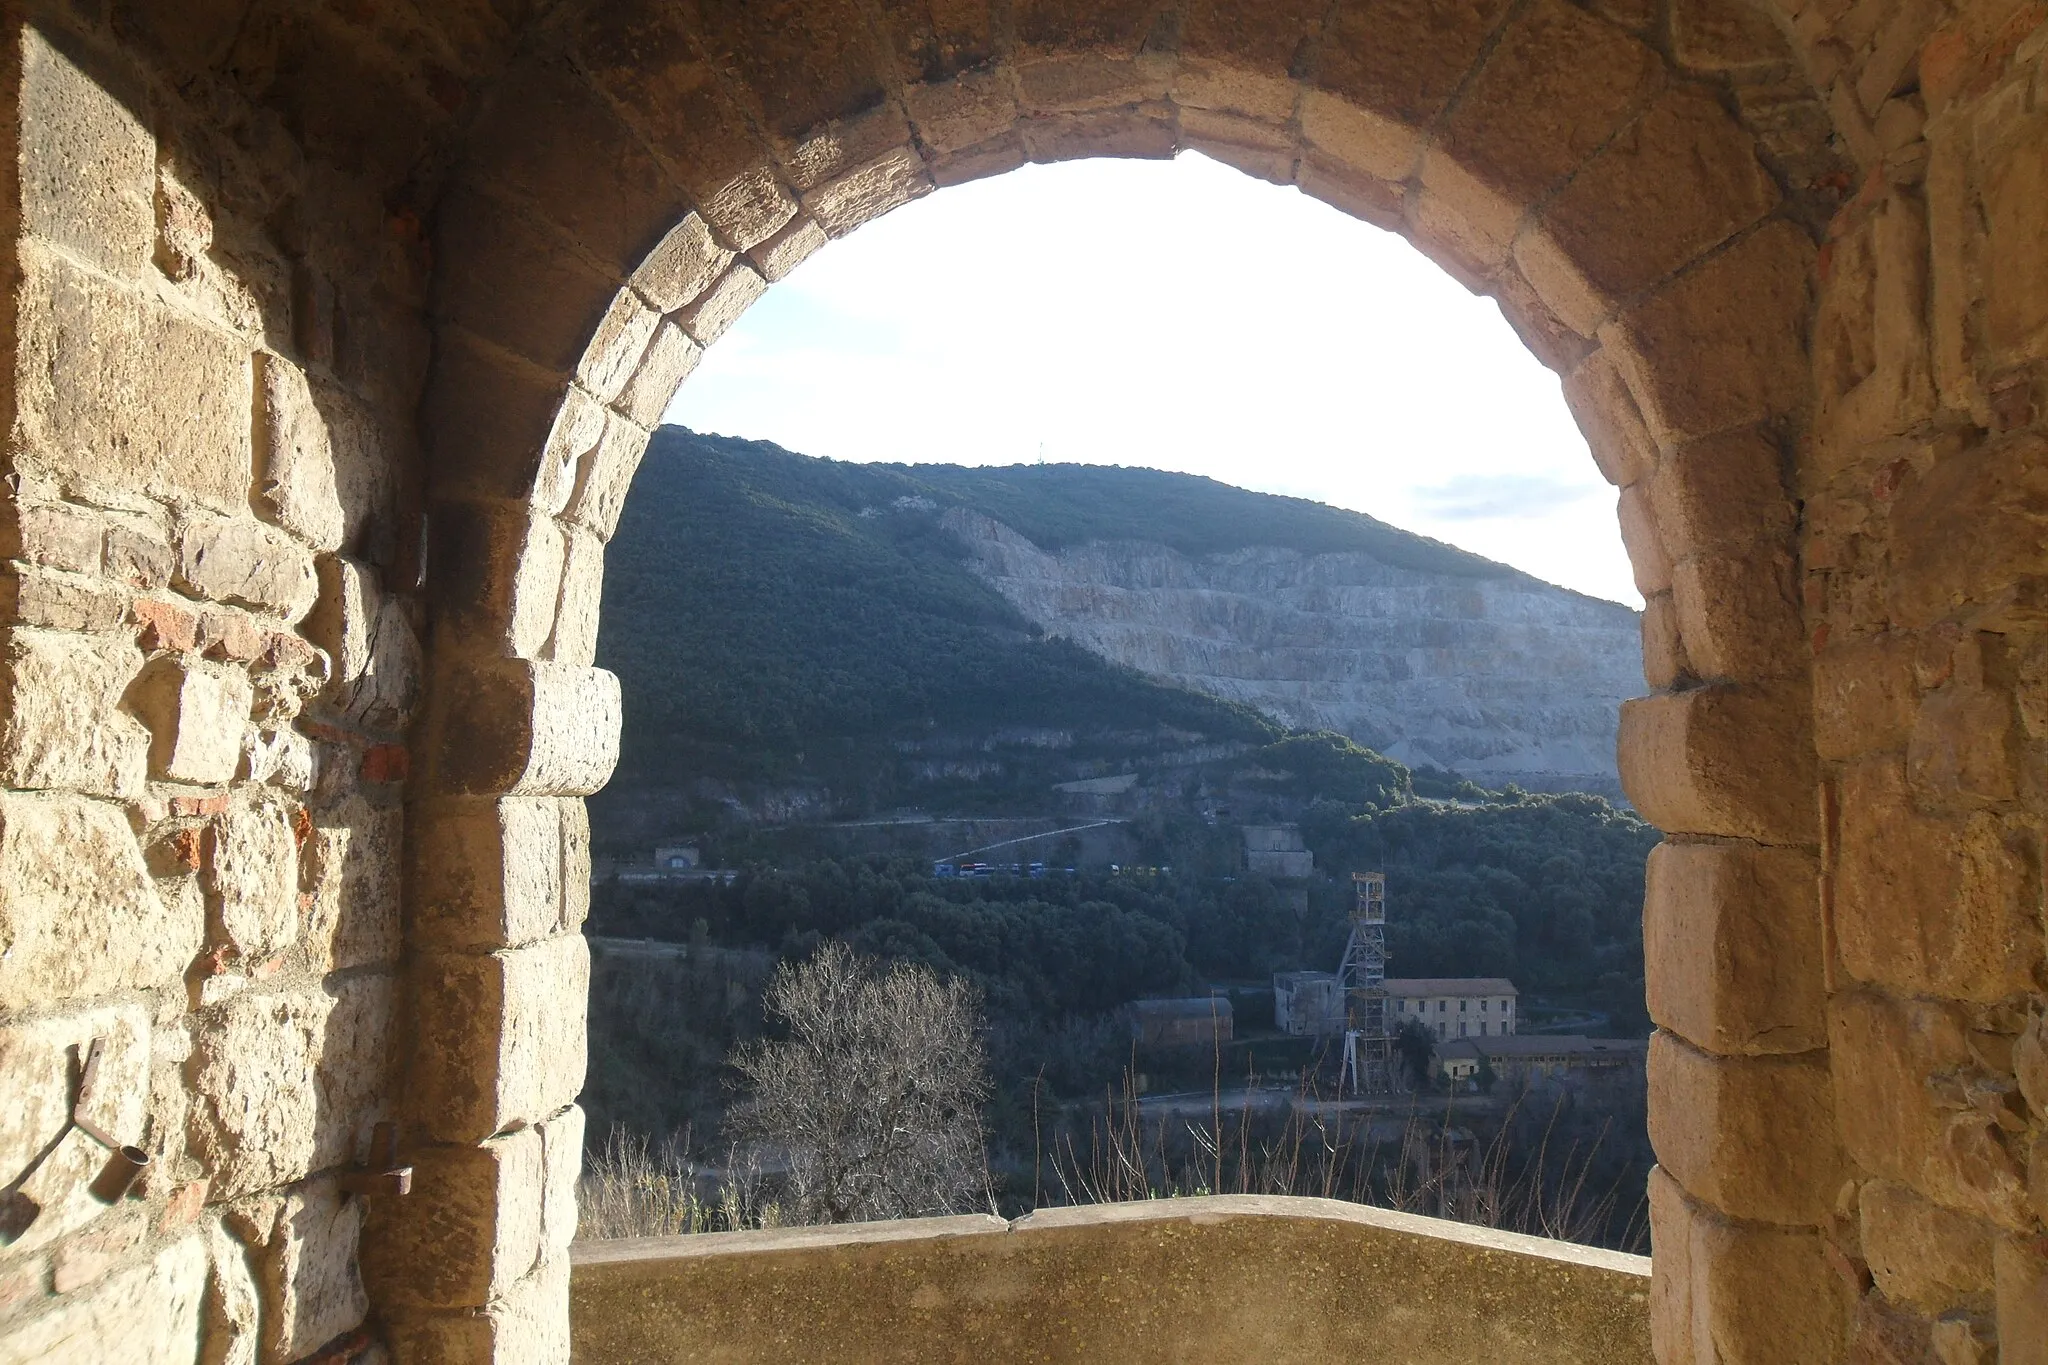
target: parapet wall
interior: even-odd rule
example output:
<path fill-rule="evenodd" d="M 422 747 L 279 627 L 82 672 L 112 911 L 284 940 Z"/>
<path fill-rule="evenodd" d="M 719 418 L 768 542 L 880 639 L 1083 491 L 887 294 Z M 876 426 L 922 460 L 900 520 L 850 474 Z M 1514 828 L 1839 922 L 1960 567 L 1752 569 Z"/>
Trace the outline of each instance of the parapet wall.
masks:
<path fill-rule="evenodd" d="M 1523 1365 L 1642 1365 L 1650 1359 L 1648 1260 L 1322 1199 L 1220 1196 L 1045 1211 L 1010 1223 L 986 1216 L 588 1244 L 578 1248 L 571 1277 L 571 1319 L 580 1359 L 596 1365 L 771 1361 L 811 1358 L 875 1361 L 1177 1361 L 1195 1358 L 1398 1361 L 1424 1365 L 1510 1360 Z"/>

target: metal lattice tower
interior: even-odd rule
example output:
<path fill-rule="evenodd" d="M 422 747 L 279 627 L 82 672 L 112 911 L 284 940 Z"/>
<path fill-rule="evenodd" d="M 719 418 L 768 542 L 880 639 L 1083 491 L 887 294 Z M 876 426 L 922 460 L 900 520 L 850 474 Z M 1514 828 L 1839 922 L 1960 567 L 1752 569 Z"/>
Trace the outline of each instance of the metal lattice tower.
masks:
<path fill-rule="evenodd" d="M 1355 899 L 1350 918 L 1351 930 L 1338 975 L 1346 1009 L 1345 1051 L 1339 1090 L 1368 1095 L 1390 1093 L 1396 1088 L 1389 996 L 1385 986 L 1387 954 L 1385 943 L 1385 874 L 1380 872 L 1353 873 Z"/>

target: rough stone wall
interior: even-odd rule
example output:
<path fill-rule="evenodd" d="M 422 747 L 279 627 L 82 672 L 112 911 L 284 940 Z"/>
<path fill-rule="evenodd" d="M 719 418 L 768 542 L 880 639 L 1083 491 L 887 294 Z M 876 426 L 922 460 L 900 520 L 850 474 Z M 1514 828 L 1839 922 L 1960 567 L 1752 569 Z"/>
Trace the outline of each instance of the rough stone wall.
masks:
<path fill-rule="evenodd" d="M 1853 192 L 1824 226 L 1811 331 L 1814 403 L 1790 459 L 1722 460 L 1696 490 L 1649 488 L 1672 559 L 1686 563 L 1675 538 L 1741 545 L 1768 521 L 1766 492 L 1785 479 L 1798 498 L 1797 560 L 1774 568 L 1779 593 L 1766 603 L 1763 578 L 1712 585 L 1749 636 L 1733 656 L 1682 624 L 1671 667 L 1717 688 L 1728 672 L 1784 693 L 1778 719 L 1730 715 L 1695 766 L 1726 771 L 1747 746 L 1759 785 L 1789 793 L 1818 780 L 1812 799 L 1769 815 L 1680 810 L 1650 770 L 1676 771 L 1646 713 L 1626 717 L 1623 753 L 1639 802 L 1674 838 L 1653 855 L 1646 915 L 1652 1011 L 1662 1028 L 1651 1057 L 1659 1349 L 1663 1361 L 1853 1358 L 1860 1361 L 2048 1362 L 2048 1049 L 2042 1035 L 2043 986 L 2043 579 L 2048 502 L 2042 359 L 2048 343 L 2048 120 L 2040 6 L 1811 6 L 1791 19 L 1844 142 L 1857 160 Z"/>
<path fill-rule="evenodd" d="M 329 1342 L 417 1361 L 562 1360 L 581 1088 L 587 838 L 580 799 L 608 774 L 617 743 L 617 683 L 590 666 L 603 551 L 650 425 L 698 357 L 754 299 L 829 239 L 934 188 L 1039 160 L 1197 149 L 1402 232 L 1501 306 L 1564 387 L 1610 480 L 1643 593 L 1647 697 L 1624 711 L 1621 766 L 1636 803 L 1672 837 L 1654 858 L 1649 898 L 1656 1337 L 1665 1362 L 1867 1359 L 2033 1362 L 2044 1348 L 2041 960 L 2040 597 L 2048 170 L 2040 4 L 1878 0 L 1755 11 L 1738 0 L 1106 2 L 608 0 L 604 3 L 56 0 L 6 15 L 7 429 L 0 679 L 0 1080 L 0 1146 L 42 1213 L 0 1247 L 0 1359 L 307 1359 Z M 79 1190 L 100 1154 L 62 1123 L 90 1039 L 107 1039 L 94 1121 L 153 1152 L 142 1197 L 108 1205 Z M 401 1119 L 413 1194 L 344 1201 L 334 1182 L 383 1116 Z"/>
<path fill-rule="evenodd" d="M 417 494 L 405 491 L 428 341 L 418 313 L 428 266 L 423 235 L 388 224 L 376 194 L 222 91 L 185 87 L 161 50 L 139 60 L 127 41 L 149 26 L 131 11 L 119 29 L 89 14 L 7 26 L 6 479 L 0 502 L 0 1086 L 0 1361 L 193 1361 L 298 1361 L 337 1341 L 353 1355 L 369 1303 L 355 1262 L 365 1203 L 337 1189 L 337 1172 L 365 1158 L 373 1124 L 397 1114 L 405 736 L 421 685 Z M 111 1152 L 69 1119 L 94 1042 L 103 1047 L 85 1117 L 108 1137 L 146 1150 L 149 1168 L 125 1200 L 93 1192 Z"/>
<path fill-rule="evenodd" d="M 1798 468 L 1804 622 L 1813 671 L 1827 1035 L 1844 1169 L 1823 1218 L 1829 1254 L 1860 1294 L 1851 1332 L 1872 1359 L 1986 1360 L 1994 1340 L 2004 1365 L 2048 1361 L 2048 1036 L 2044 1036 L 2043 820 L 2048 811 L 2048 339 L 2048 16 L 2039 5 L 1964 3 L 1951 11 L 1902 9 L 1885 41 L 1899 75 L 1875 52 L 1855 81 L 1856 111 L 1869 120 L 1862 183 L 1826 229 L 1814 339 L 1817 413 Z"/>

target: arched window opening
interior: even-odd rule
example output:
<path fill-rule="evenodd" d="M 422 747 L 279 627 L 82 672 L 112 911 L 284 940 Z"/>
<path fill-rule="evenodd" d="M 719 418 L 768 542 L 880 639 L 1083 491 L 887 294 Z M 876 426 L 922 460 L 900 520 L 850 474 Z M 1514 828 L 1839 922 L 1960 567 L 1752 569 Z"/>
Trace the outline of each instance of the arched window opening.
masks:
<path fill-rule="evenodd" d="M 907 205 L 779 282 L 705 352 L 650 441 L 608 552 L 599 663 L 622 679 L 622 766 L 590 804 L 596 862 L 586 1238 L 1091 1202 L 1173 1192 L 1318 1193 L 1642 1251 L 1647 1246 L 1641 885 L 1654 831 L 1623 802 L 1612 757 L 1618 704 L 1643 691 L 1636 586 L 1602 480 L 1558 385 L 1498 312 L 1395 235 L 1191 153 L 1171 162 L 1080 162 L 1021 170 Z M 1352 872 L 1387 871 L 1393 964 L 1355 981 Z M 943 1099 L 902 1152 L 863 1127 L 912 1073 Z M 1504 990 L 1523 994 L 1527 1032 L 1400 1022 L 1410 1006 L 1464 1017 Z"/>

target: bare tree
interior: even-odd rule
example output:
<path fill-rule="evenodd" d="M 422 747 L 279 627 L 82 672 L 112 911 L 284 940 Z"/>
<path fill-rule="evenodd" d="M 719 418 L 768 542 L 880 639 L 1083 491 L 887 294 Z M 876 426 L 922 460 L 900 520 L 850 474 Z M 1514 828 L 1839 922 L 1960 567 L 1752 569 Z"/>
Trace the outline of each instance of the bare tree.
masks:
<path fill-rule="evenodd" d="M 968 982 L 943 981 L 925 967 L 899 964 L 883 968 L 830 941 L 804 963 L 780 965 L 763 998 L 766 1013 L 786 1027 L 786 1037 L 741 1044 L 730 1057 L 749 1091 L 727 1118 L 732 1137 L 787 1162 L 788 1221 L 823 1223 L 955 1213 L 988 1202 L 981 1107 L 989 1095 L 978 994 Z"/>

